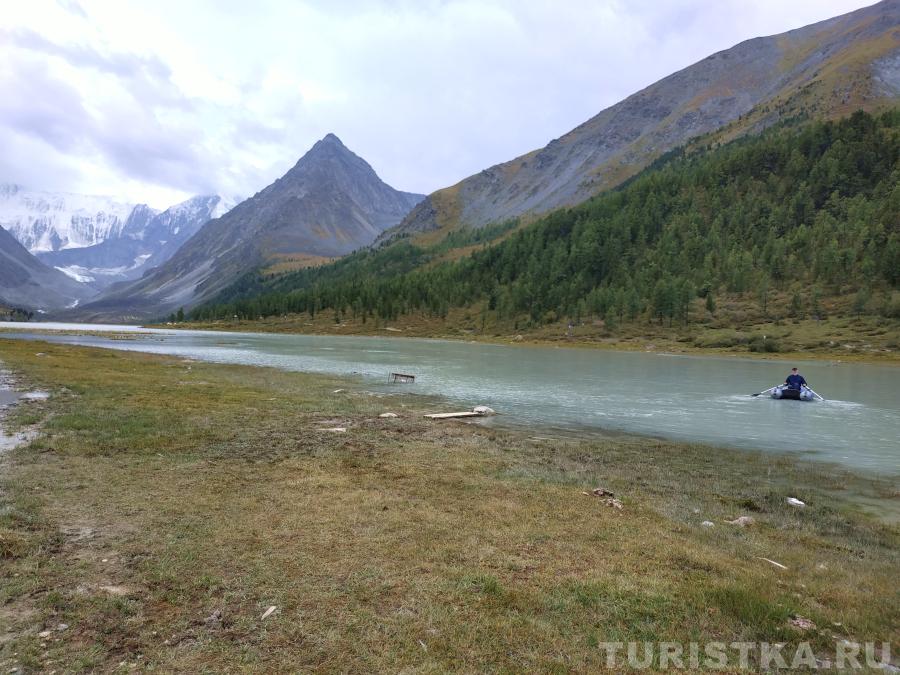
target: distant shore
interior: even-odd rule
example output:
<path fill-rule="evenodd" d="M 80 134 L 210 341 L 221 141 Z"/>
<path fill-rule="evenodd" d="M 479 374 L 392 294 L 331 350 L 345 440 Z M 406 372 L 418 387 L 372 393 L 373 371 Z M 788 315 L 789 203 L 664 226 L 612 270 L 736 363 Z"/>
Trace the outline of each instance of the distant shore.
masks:
<path fill-rule="evenodd" d="M 339 324 L 326 320 L 309 320 L 305 317 L 273 317 L 255 321 L 242 320 L 169 324 L 147 324 L 155 328 L 209 330 L 232 332 L 289 333 L 315 335 L 401 337 L 441 339 L 496 344 L 565 347 L 610 350 L 740 357 L 785 361 L 818 361 L 867 363 L 881 365 L 900 365 L 900 342 L 900 321 L 892 321 L 889 329 L 868 329 L 872 332 L 883 331 L 880 335 L 855 335 L 854 340 L 859 346 L 822 337 L 834 323 L 804 322 L 800 328 L 811 335 L 808 340 L 818 342 L 817 346 L 808 349 L 779 351 L 751 351 L 747 343 L 753 335 L 777 335 L 785 330 L 784 324 L 750 329 L 711 329 L 693 326 L 694 333 L 673 330 L 668 336 L 658 327 L 646 335 L 632 332 L 617 336 L 581 326 L 570 329 L 555 327 L 509 334 L 501 334 L 454 328 L 437 321 L 418 322 L 401 320 L 382 325 L 370 320 L 367 325 L 350 321 Z M 713 344 L 734 341 L 731 346 L 697 346 L 705 340 Z"/>

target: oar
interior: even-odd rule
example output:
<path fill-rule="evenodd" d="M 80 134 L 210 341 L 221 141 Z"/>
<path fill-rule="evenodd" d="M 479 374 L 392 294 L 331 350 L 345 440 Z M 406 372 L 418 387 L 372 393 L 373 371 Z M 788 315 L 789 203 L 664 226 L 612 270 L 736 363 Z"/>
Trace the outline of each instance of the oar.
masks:
<path fill-rule="evenodd" d="M 763 394 L 770 392 L 775 389 L 781 385 L 776 385 L 768 389 L 757 393 L 751 394 L 751 397 L 756 397 Z"/>
<path fill-rule="evenodd" d="M 819 401 L 825 401 L 825 399 L 818 394 L 818 393 L 813 390 L 807 384 L 807 389 L 809 389 L 809 391 L 813 393 L 813 395 L 817 397 Z"/>

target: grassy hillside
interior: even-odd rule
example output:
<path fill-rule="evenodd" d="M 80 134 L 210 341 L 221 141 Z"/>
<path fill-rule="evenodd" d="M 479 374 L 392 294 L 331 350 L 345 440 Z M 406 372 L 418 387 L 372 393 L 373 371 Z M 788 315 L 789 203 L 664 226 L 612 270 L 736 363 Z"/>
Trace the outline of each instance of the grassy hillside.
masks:
<path fill-rule="evenodd" d="M 716 329 L 788 320 L 881 317 L 892 327 L 900 316 L 900 110 L 873 117 L 861 111 L 841 121 L 779 127 L 761 136 L 695 152 L 676 151 L 619 189 L 516 230 L 516 221 L 473 231 L 452 232 L 427 247 L 407 239 L 352 255 L 333 264 L 283 275 L 247 275 L 215 301 L 190 313 L 193 320 L 251 319 L 304 313 L 313 321 L 324 312 L 336 324 L 396 321 L 416 316 L 445 319 L 467 314 L 476 328 L 525 333 L 593 326 L 608 334 L 679 330 L 701 325 Z"/>

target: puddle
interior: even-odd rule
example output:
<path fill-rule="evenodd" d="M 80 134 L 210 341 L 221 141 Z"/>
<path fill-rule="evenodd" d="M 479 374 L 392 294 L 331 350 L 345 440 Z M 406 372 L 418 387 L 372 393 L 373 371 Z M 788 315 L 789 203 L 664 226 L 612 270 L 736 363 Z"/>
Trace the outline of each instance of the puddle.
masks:
<path fill-rule="evenodd" d="M 4 430 L 3 423 L 6 411 L 21 400 L 45 400 L 50 397 L 48 393 L 37 391 L 23 394 L 13 389 L 15 382 L 10 371 L 0 370 L 0 452 L 4 452 L 15 448 L 31 440 L 36 434 L 32 431 L 26 431 L 8 435 Z"/>
<path fill-rule="evenodd" d="M 22 394 L 20 397 L 22 400 L 33 401 L 47 400 L 49 397 L 49 393 L 40 391 L 33 391 Z"/>

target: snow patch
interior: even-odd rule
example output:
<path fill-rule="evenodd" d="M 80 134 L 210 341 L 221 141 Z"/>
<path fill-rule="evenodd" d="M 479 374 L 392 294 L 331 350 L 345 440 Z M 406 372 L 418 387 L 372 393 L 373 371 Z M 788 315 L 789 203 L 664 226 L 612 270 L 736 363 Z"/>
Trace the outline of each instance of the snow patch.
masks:
<path fill-rule="evenodd" d="M 89 283 L 95 281 L 95 278 L 89 274 L 86 268 L 74 265 L 64 267 L 60 266 L 54 267 L 76 281 L 82 283 Z"/>

